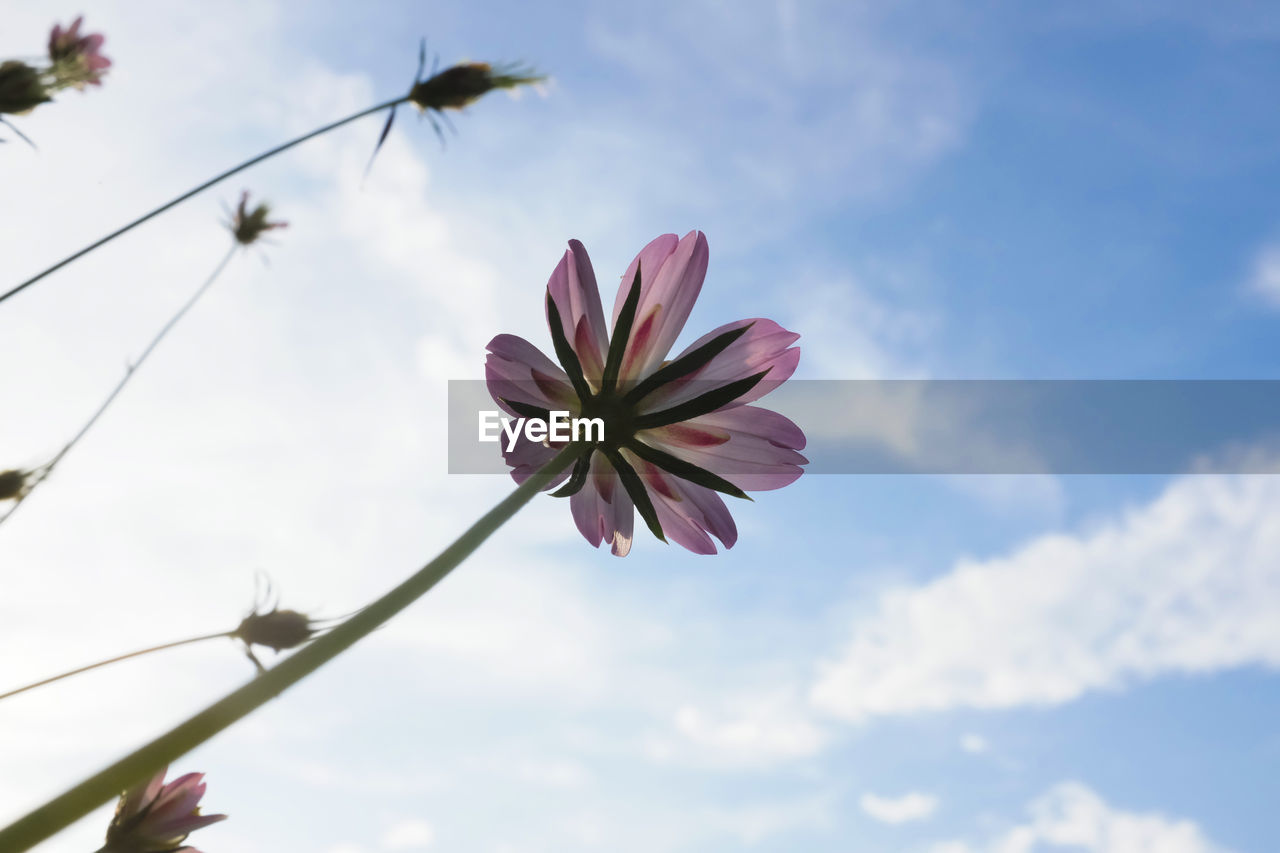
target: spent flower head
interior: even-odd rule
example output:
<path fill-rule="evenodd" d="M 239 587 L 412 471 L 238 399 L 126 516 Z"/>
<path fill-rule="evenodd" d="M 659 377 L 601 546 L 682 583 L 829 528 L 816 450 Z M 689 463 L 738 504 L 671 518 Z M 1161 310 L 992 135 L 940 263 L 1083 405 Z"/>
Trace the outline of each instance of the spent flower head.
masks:
<path fill-rule="evenodd" d="M 50 72 L 57 88 L 70 87 L 81 89 L 86 85 L 101 85 L 101 76 L 113 63 L 100 52 L 106 37 L 97 33 L 81 35 L 80 30 L 84 16 L 79 16 L 67 29 L 55 24 L 51 32 L 48 45 L 48 55 L 52 65 Z"/>
<path fill-rule="evenodd" d="M 254 243 L 267 231 L 289 227 L 286 221 L 269 221 L 270 207 L 266 202 L 257 204 L 251 211 L 249 207 L 249 193 L 246 189 L 242 194 L 240 201 L 228 225 L 236 241 L 246 246 Z"/>
<path fill-rule="evenodd" d="M 186 774 L 165 785 L 164 780 L 167 771 L 165 767 L 121 796 L 106 835 L 106 843 L 98 853 L 200 853 L 193 848 L 182 844 L 192 831 L 226 819 L 227 815 L 200 815 L 199 802 L 206 789 L 202 773 Z"/>
<path fill-rule="evenodd" d="M 727 548 L 736 543 L 737 529 L 720 493 L 746 498 L 745 492 L 781 488 L 802 476 L 804 433 L 784 415 L 751 404 L 790 377 L 798 364 L 800 349 L 790 346 L 799 336 L 764 318 L 744 319 L 716 328 L 669 361 L 668 353 L 683 328 L 702 287 L 708 263 L 707 241 L 701 232 L 661 235 L 640 251 L 623 277 L 613 309 L 612 333 L 606 323 L 592 265 L 582 244 L 573 240 L 547 285 L 546 312 L 558 365 L 523 338 L 501 334 L 489 342 L 485 373 L 490 393 L 503 409 L 514 416 L 547 419 L 553 410 L 603 421 L 603 436 L 575 443 L 580 451 L 571 473 L 564 473 L 547 488 L 569 479 L 554 495 L 570 497 L 572 515 L 581 533 L 594 547 L 609 541 L 615 555 L 626 556 L 633 539 L 633 507 L 658 539 L 669 538 L 697 554 L 716 553 L 713 535 Z M 503 455 L 517 482 L 523 482 L 571 442 L 531 441 L 524 432 Z"/>

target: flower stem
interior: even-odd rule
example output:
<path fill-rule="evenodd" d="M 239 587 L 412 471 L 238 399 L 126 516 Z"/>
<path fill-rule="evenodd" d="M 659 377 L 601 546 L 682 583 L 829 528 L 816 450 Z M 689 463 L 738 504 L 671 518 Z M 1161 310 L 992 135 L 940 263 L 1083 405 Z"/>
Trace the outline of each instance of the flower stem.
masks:
<path fill-rule="evenodd" d="M 127 368 L 123 377 L 99 407 L 78 432 L 52 459 L 37 470 L 33 481 L 0 518 L 0 526 L 13 515 L 25 500 L 53 471 L 70 450 L 78 444 L 112 404 L 137 371 L 171 330 L 192 308 L 217 280 L 235 254 L 237 244 L 233 243 L 231 248 L 218 264 L 210 275 L 188 300 L 167 322 L 153 338 L 135 362 Z"/>
<path fill-rule="evenodd" d="M 225 631 L 217 633 L 204 635 L 167 643 L 128 653 L 77 668 L 7 692 L 0 695 L 0 700 L 8 698 L 39 687 L 82 673 L 98 668 L 140 656 L 173 648 L 217 638 L 231 637 L 235 631 Z"/>
<path fill-rule="evenodd" d="M 308 675 L 371 633 L 431 589 L 571 463 L 581 449 L 571 444 L 530 477 L 425 566 L 377 600 L 279 664 L 139 749 L 63 793 L 0 831 L 0 851 L 19 853 L 31 848 L 113 798 L 161 766 L 172 761 L 221 732 Z"/>
<path fill-rule="evenodd" d="M 1 295 L 0 302 L 4 301 L 72 262 L 220 182 L 248 168 L 302 143 L 371 114 L 400 105 L 410 98 L 406 95 L 371 107 L 336 121 L 275 147 L 223 172 L 147 213 L 91 244 L 68 256 Z"/>

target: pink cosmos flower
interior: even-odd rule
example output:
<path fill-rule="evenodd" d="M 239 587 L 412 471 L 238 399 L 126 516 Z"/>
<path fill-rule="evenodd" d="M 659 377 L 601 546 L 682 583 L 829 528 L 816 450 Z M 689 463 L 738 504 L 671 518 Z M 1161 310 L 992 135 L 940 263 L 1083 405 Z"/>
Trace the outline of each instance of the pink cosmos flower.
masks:
<path fill-rule="evenodd" d="M 101 74 L 112 65 L 111 61 L 100 52 L 105 39 L 102 34 L 79 35 L 79 29 L 84 19 L 81 15 L 65 30 L 59 25 L 55 25 L 51 33 L 48 48 L 50 59 L 54 66 L 53 71 L 65 84 L 81 88 L 86 84 L 101 85 Z"/>
<path fill-rule="evenodd" d="M 547 487 L 569 480 L 555 495 L 568 496 L 577 528 L 594 547 L 609 541 L 616 556 L 626 556 L 633 540 L 633 507 L 654 534 L 700 554 L 717 553 L 712 534 L 728 549 L 737 539 L 736 525 L 719 492 L 744 498 L 746 491 L 778 489 L 802 475 L 804 434 L 792 421 L 777 413 L 751 404 L 790 377 L 798 364 L 800 349 L 790 346 L 800 337 L 768 319 L 745 319 L 726 324 L 699 338 L 671 360 L 666 360 L 701 290 L 708 263 L 708 242 L 700 231 L 685 235 L 663 234 L 640 251 L 625 273 L 614 304 L 612 332 L 606 324 L 595 276 L 585 248 L 575 239 L 548 281 L 546 308 L 558 365 L 523 338 L 500 334 L 489 343 L 486 370 L 487 388 L 501 407 L 512 416 L 544 418 L 553 410 L 604 421 L 604 441 L 585 442 L 573 468 Z M 532 442 L 522 435 L 504 457 L 518 483 L 552 459 L 567 442 Z"/>
<path fill-rule="evenodd" d="M 226 815 L 201 815 L 198 804 L 206 789 L 202 774 L 194 773 L 184 775 L 167 784 L 163 780 L 168 770 L 165 766 L 150 779 L 122 794 L 106 836 L 106 844 L 97 853 L 200 853 L 194 848 L 181 845 L 192 831 L 226 819 Z"/>

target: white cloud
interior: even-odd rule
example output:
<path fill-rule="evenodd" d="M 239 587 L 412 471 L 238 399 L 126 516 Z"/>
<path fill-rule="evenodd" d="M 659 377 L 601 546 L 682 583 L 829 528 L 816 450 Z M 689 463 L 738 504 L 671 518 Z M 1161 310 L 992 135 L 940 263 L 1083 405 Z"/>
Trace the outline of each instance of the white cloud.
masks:
<path fill-rule="evenodd" d="M 718 827 L 721 835 L 736 837 L 746 844 L 753 845 L 771 837 L 799 830 L 813 830 L 828 827 L 831 823 L 834 798 L 831 794 L 818 794 L 807 797 L 781 801 L 759 802 L 731 809 L 714 812 L 707 821 L 710 825 Z"/>
<path fill-rule="evenodd" d="M 1176 479 L 1157 499 L 1106 524 L 1071 535 L 1045 534 L 1001 558 L 961 561 L 950 572 L 923 586 L 893 589 L 882 595 L 873 613 L 856 622 L 846 651 L 824 664 L 810 698 L 822 710 L 847 719 L 959 707 L 993 708 L 1064 703 L 1092 690 L 1113 689 L 1170 672 L 1198 673 L 1251 664 L 1280 665 L 1280 626 L 1274 619 L 1280 600 L 1280 482 L 1270 476 L 1228 477 L 1206 475 Z"/>
<path fill-rule="evenodd" d="M 780 691 L 771 694 L 749 696 L 730 702 L 721 701 L 716 709 L 708 710 L 692 705 L 681 707 L 674 716 L 673 723 L 677 739 L 666 736 L 651 738 L 648 753 L 656 759 L 709 764 L 719 766 L 763 766 L 776 762 L 814 756 L 829 743 L 829 733 L 814 721 L 811 713 L 798 698 L 789 692 Z"/>
<path fill-rule="evenodd" d="M 580 762 L 569 760 L 555 760 L 553 761 L 526 761 L 519 766 L 519 775 L 524 779 L 539 785 L 555 788 L 581 788 L 592 780 L 594 774 Z"/>
<path fill-rule="evenodd" d="M 1280 244 L 1272 243 L 1266 245 L 1257 253 L 1246 285 L 1248 290 L 1268 303 L 1273 307 L 1280 308 Z"/>
<path fill-rule="evenodd" d="M 391 826 L 382 836 L 381 843 L 383 849 L 394 851 L 400 850 L 423 849 L 432 845 L 436 837 L 435 831 L 431 824 L 425 820 L 413 818 L 400 821 Z"/>
<path fill-rule="evenodd" d="M 938 805 L 938 797 L 920 792 L 912 792 L 896 797 L 882 796 L 867 792 L 860 798 L 859 805 L 866 814 L 876 820 L 894 825 L 927 819 L 934 813 Z"/>
<path fill-rule="evenodd" d="M 929 853 L 1031 853 L 1048 849 L 1086 853 L 1227 853 L 1210 841 L 1196 823 L 1155 813 L 1128 812 L 1112 807 L 1093 791 L 1077 782 L 1063 782 L 1032 803 L 1028 810 L 1029 820 L 1013 827 L 986 841 L 977 843 L 955 840 L 937 843 L 929 848 Z"/>
<path fill-rule="evenodd" d="M 985 752 L 989 749 L 989 744 L 986 738 L 980 735 L 972 733 L 967 733 L 960 738 L 960 748 L 967 753 L 972 754 L 981 754 Z"/>

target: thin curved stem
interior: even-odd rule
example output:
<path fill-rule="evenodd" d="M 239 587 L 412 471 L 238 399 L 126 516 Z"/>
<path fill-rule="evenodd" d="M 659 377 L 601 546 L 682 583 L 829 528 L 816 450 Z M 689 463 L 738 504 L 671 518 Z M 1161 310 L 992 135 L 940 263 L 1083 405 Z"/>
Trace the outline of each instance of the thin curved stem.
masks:
<path fill-rule="evenodd" d="M 572 462 L 581 449 L 571 444 L 474 524 L 464 534 L 412 576 L 355 615 L 261 675 L 149 743 L 0 830 L 0 850 L 10 853 L 25 851 L 63 829 L 147 776 L 224 730 L 352 646 L 430 590 Z"/>
<path fill-rule="evenodd" d="M 38 468 L 32 482 L 0 518 L 0 525 L 7 521 L 30 495 L 52 472 L 59 463 L 85 436 L 112 404 L 138 370 L 160 343 L 211 287 L 218 279 L 235 254 L 238 244 L 234 244 L 203 283 L 183 305 L 166 323 L 152 339 L 139 357 L 126 370 L 125 374 L 99 407 L 78 432 L 50 461 Z"/>
<path fill-rule="evenodd" d="M 152 653 L 216 638 L 230 637 L 236 632 L 230 631 L 216 633 L 194 637 L 150 647 L 114 657 L 74 669 L 7 692 L 0 695 L 0 700 L 5 699 L 66 678 L 115 663 Z"/>
<path fill-rule="evenodd" d="M 331 123 L 266 151 L 223 172 L 134 220 L 93 243 L 70 255 L 6 292 L 0 296 L 2 302 L 33 285 L 45 277 L 142 224 L 222 181 L 246 169 L 302 143 L 371 114 L 396 106 L 409 100 L 407 95 L 376 105 Z"/>

